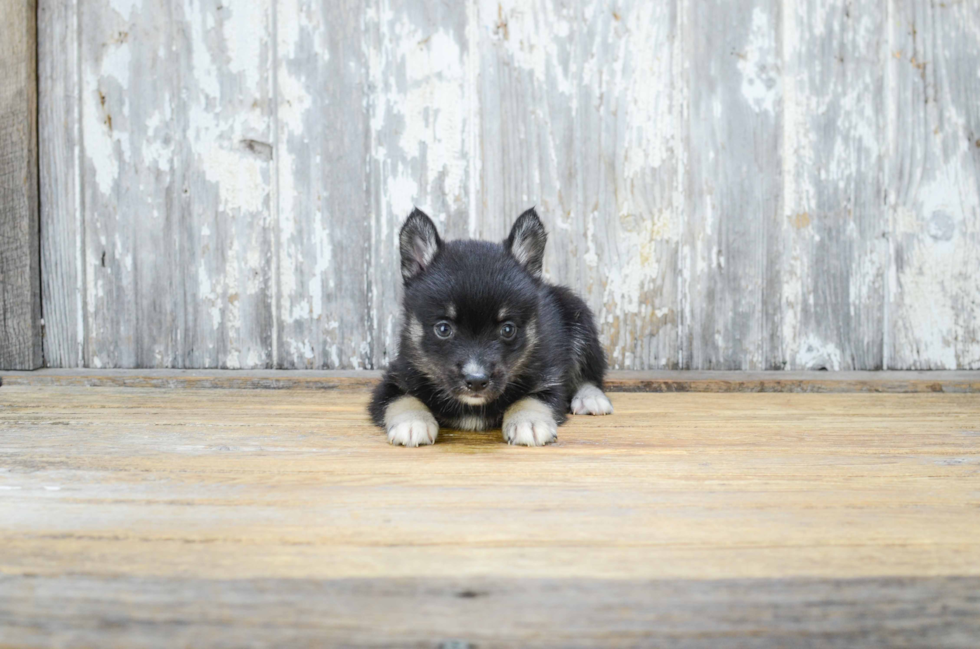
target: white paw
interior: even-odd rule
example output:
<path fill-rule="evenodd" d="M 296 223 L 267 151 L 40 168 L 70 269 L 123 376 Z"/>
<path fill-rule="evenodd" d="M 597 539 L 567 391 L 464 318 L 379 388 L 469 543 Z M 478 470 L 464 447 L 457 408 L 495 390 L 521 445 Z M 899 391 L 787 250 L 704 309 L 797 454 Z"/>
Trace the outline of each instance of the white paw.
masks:
<path fill-rule="evenodd" d="M 613 410 L 612 404 L 604 393 L 594 385 L 588 383 L 582 385 L 571 401 L 571 412 L 576 415 L 584 414 L 595 415 L 604 415 L 611 414 Z"/>
<path fill-rule="evenodd" d="M 557 426 L 550 408 L 535 398 L 526 398 L 514 404 L 505 412 L 503 420 L 503 436 L 509 445 L 541 446 L 554 442 L 557 438 Z"/>
<path fill-rule="evenodd" d="M 434 443 L 438 434 L 438 424 L 431 415 L 427 413 L 422 417 L 420 412 L 419 418 L 403 420 L 388 427 L 387 434 L 389 443 L 409 447 L 415 447 Z"/>
<path fill-rule="evenodd" d="M 421 401 L 413 397 L 404 396 L 388 405 L 385 414 L 385 421 L 387 432 L 387 437 L 390 444 L 411 447 L 433 444 L 438 436 L 439 427 L 437 421 Z"/>

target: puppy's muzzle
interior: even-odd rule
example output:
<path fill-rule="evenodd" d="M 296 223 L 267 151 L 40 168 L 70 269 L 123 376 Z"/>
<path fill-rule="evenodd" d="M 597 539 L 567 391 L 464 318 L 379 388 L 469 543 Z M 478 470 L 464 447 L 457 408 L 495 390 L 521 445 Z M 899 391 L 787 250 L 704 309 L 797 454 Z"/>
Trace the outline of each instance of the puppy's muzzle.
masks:
<path fill-rule="evenodd" d="M 487 373 L 483 371 L 479 371 L 475 372 L 469 372 L 464 374 L 464 379 L 467 389 L 475 393 L 479 393 L 486 389 L 489 384 L 490 379 Z"/>
<path fill-rule="evenodd" d="M 458 376 L 459 384 L 459 391 L 456 395 L 461 401 L 470 405 L 482 405 L 496 397 L 495 380 L 493 372 L 494 366 L 488 368 L 482 363 L 472 360 L 462 367 Z"/>

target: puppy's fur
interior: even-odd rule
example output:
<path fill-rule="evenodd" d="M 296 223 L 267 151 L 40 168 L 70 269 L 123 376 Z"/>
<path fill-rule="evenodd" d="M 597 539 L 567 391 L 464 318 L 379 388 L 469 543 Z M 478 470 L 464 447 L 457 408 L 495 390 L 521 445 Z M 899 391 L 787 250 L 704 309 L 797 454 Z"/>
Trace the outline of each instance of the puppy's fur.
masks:
<path fill-rule="evenodd" d="M 400 233 L 401 267 L 404 282 L 403 319 L 399 353 L 374 393 L 370 409 L 374 422 L 386 429 L 390 443 L 412 446 L 434 443 L 440 427 L 470 430 L 502 429 L 507 443 L 535 446 L 553 442 L 569 411 L 575 414 L 610 414 L 613 408 L 602 391 L 606 363 L 591 312 L 583 301 L 566 288 L 551 285 L 540 279 L 547 233 L 533 208 L 519 217 L 503 244 L 480 241 L 442 241 L 432 221 L 417 208 L 406 221 Z"/>

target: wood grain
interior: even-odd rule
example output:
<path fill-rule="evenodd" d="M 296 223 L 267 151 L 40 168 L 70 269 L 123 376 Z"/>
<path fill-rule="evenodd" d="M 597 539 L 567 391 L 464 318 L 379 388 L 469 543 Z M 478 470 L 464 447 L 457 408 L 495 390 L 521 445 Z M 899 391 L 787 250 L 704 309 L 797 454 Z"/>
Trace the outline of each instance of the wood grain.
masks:
<path fill-rule="evenodd" d="M 0 84 L 0 369 L 33 369 L 43 365 L 41 314 L 38 187 L 37 94 L 37 51 L 36 2 L 30 0 L 3 4 L 0 8 L 0 69 L 4 70 Z"/>
<path fill-rule="evenodd" d="M 687 215 L 682 252 L 682 367 L 697 369 L 781 369 L 785 366 L 776 334 L 781 316 L 778 301 L 781 288 L 781 269 L 776 259 L 780 246 L 774 234 L 782 209 L 779 179 L 782 167 L 780 140 L 781 101 L 779 44 L 780 10 L 778 2 L 749 0 L 737 2 L 691 2 L 686 31 L 690 60 L 689 172 L 687 179 Z"/>
<path fill-rule="evenodd" d="M 355 645 L 430 645 L 455 638 L 490 646 L 625 645 L 676 638 L 681 646 L 821 644 L 827 646 L 963 646 L 976 635 L 980 520 L 973 514 L 980 481 L 980 401 L 976 395 L 612 394 L 617 414 L 604 418 L 576 417 L 560 429 L 559 444 L 541 449 L 511 448 L 493 434 L 444 431 L 437 445 L 422 449 L 392 448 L 365 416 L 366 392 L 168 390 L 0 387 L 0 622 L 0 643 L 158 647 L 166 639 L 191 636 L 198 647 L 245 643 L 263 647 L 318 637 Z"/>
<path fill-rule="evenodd" d="M 891 331 L 885 349 L 887 367 L 923 368 L 976 367 L 980 356 L 980 283 L 969 269 L 980 267 L 980 79 L 977 75 L 980 59 L 980 8 L 976 2 L 938 4 L 896 0 L 890 4 L 888 83 L 891 94 L 887 112 L 890 153 L 885 177 L 890 221 L 891 273 L 888 294 Z"/>
<path fill-rule="evenodd" d="M 176 341 L 181 335 L 180 274 L 182 270 L 178 240 L 183 229 L 177 202 L 180 169 L 175 169 L 177 138 L 173 104 L 178 95 L 170 2 L 150 0 L 143 4 L 122 6 L 105 1 L 90 3 L 64 15 L 77 14 L 76 38 L 79 44 L 79 157 L 81 226 L 77 230 L 82 267 L 77 279 L 83 282 L 82 345 L 85 367 L 134 367 L 146 364 L 180 365 Z M 59 274 L 60 258 L 45 262 L 52 273 Z M 45 229 L 59 228 L 57 221 L 45 216 Z M 71 254 L 64 259 L 73 266 L 68 273 L 76 273 Z M 59 252 L 46 247 L 45 253 Z"/>
<path fill-rule="evenodd" d="M 472 17 L 474 3 L 385 2 L 376 7 L 363 2 L 364 52 L 367 62 L 366 77 L 360 83 L 369 90 L 370 129 L 365 159 L 370 175 L 368 180 L 370 239 L 349 241 L 344 245 L 361 245 L 371 264 L 366 278 L 370 298 L 367 304 L 350 305 L 364 310 L 366 331 L 364 351 L 354 358 L 341 361 L 344 368 L 360 368 L 362 356 L 369 360 L 364 367 L 383 368 L 397 353 L 401 287 L 398 259 L 398 231 L 414 204 L 427 208 L 443 235 L 453 238 L 469 234 L 482 209 L 475 197 L 480 139 L 475 131 L 474 58 L 479 56 L 471 33 L 477 29 Z"/>
<path fill-rule="evenodd" d="M 85 292 L 84 235 L 85 221 L 82 214 L 81 194 L 80 72 L 77 3 L 63 0 L 38 0 L 38 35 L 39 157 L 40 207 L 45 226 L 40 229 L 41 273 L 45 328 L 43 341 L 45 364 L 50 367 L 86 367 L 85 345 Z"/>
<path fill-rule="evenodd" d="M 686 392 L 709 393 L 754 392 L 821 393 L 980 393 L 980 373 L 973 371 L 944 371 L 814 372 L 792 372 L 692 371 L 688 370 L 640 371 L 613 370 L 606 376 L 605 387 L 610 392 Z M 270 370 L 264 371 L 218 370 L 89 370 L 42 369 L 30 372 L 3 372 L 0 376 L 0 386 L 63 386 L 173 388 L 260 389 L 369 390 L 380 380 L 381 371 L 359 370 L 324 371 L 320 370 Z"/>
<path fill-rule="evenodd" d="M 886 107 L 885 67 L 887 63 L 887 3 L 811 0 L 783 2 L 781 36 L 784 57 L 781 82 L 782 98 L 783 205 L 772 234 L 779 247 L 780 287 L 779 321 L 771 323 L 780 346 L 778 365 L 819 370 L 882 369 L 885 327 L 885 283 L 888 270 L 888 219 L 885 205 Z"/>
<path fill-rule="evenodd" d="M 108 1 L 43 0 L 40 12 L 42 200 L 49 367 L 380 369 L 396 353 L 400 289 L 395 240 L 400 222 L 415 204 L 429 211 L 447 237 L 502 238 L 517 213 L 536 204 L 550 231 L 544 274 L 581 292 L 598 317 L 606 352 L 614 369 L 769 370 L 979 369 L 980 290 L 973 274 L 980 252 L 980 17 L 976 2 L 770 0 L 566 3 L 553 0 L 442 3 L 293 0 L 231 3 L 148 0 L 126 5 Z"/>
<path fill-rule="evenodd" d="M 274 201 L 275 157 L 274 27 L 273 0 L 260 0 L 232 6 L 218 0 L 203 2 L 187 0 L 172 10 L 173 53 L 169 58 L 174 71 L 172 92 L 179 97 L 173 117 L 175 137 L 174 177 L 170 183 L 177 208 L 173 234 L 179 256 L 170 290 L 175 305 L 176 327 L 156 324 L 168 316 L 166 303 L 161 314 L 155 305 L 147 305 L 143 330 L 150 331 L 159 346 L 169 338 L 179 354 L 173 365 L 188 367 L 270 367 L 274 365 L 273 346 L 275 255 Z M 135 366 L 170 365 L 167 361 L 139 360 Z M 147 280 L 167 275 L 166 271 L 146 272 Z M 153 288 L 147 295 L 156 295 L 161 289 Z"/>
<path fill-rule="evenodd" d="M 364 84 L 369 63 L 363 44 L 366 37 L 362 2 L 323 2 L 307 0 L 291 0 L 277 3 L 277 175 L 278 281 L 275 367 L 306 369 L 319 368 L 374 367 L 373 345 L 376 328 L 366 308 L 373 288 L 370 272 L 374 251 L 369 204 L 368 157 L 370 113 L 366 110 L 370 95 Z"/>
<path fill-rule="evenodd" d="M 480 3 L 478 14 L 480 73 L 479 112 L 482 130 L 480 163 L 482 204 L 467 234 L 502 240 L 516 215 L 534 204 L 545 218 L 550 235 L 545 262 L 545 277 L 571 286 L 587 300 L 600 323 L 609 360 L 614 368 L 677 368 L 680 364 L 679 338 L 678 253 L 685 216 L 683 181 L 687 128 L 685 121 L 687 83 L 683 74 L 685 59 L 678 27 L 682 17 L 678 2 L 589 3 L 578 5 L 546 0 L 532 3 Z"/>
<path fill-rule="evenodd" d="M 44 644 L 55 638 L 65 647 L 279 646 L 430 647 L 449 649 L 480 647 L 609 647 L 666 646 L 682 648 L 732 646 L 751 648 L 801 646 L 848 649 L 890 647 L 973 648 L 980 629 L 980 610 L 974 597 L 980 578 L 774 579 L 718 580 L 648 580 L 451 578 L 361 579 L 205 579 L 32 576 L 0 580 L 0 638 L 13 646 Z"/>

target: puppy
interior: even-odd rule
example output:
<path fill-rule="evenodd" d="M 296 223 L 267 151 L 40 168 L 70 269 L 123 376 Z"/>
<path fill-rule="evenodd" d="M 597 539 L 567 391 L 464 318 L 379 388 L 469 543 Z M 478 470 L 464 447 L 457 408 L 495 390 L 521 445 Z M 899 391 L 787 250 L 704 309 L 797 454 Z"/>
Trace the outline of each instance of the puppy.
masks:
<path fill-rule="evenodd" d="M 403 318 L 399 353 L 375 390 L 369 411 L 375 423 L 386 430 L 389 443 L 413 447 L 434 443 L 440 427 L 467 430 L 501 429 L 508 444 L 541 446 L 557 440 L 557 426 L 565 421 L 568 413 L 602 415 L 612 413 L 612 406 L 602 390 L 606 363 L 592 315 L 585 303 L 567 288 L 549 285 L 540 278 L 547 233 L 533 208 L 521 214 L 503 244 L 481 241 L 442 241 L 429 217 L 415 208 L 400 231 L 401 270 L 404 282 Z"/>

